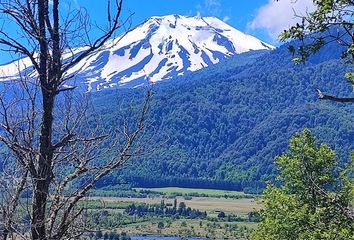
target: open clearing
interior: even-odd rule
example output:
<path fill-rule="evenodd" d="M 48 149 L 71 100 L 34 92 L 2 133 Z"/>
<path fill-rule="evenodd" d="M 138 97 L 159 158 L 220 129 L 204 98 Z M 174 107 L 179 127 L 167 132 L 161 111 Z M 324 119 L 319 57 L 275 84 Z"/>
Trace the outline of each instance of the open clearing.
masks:
<path fill-rule="evenodd" d="M 203 220 L 196 220 L 186 219 L 170 221 L 165 219 L 155 219 L 150 221 L 141 223 L 132 224 L 128 226 L 123 226 L 118 230 L 128 233 L 128 235 L 154 235 L 177 236 L 184 236 L 205 237 L 208 239 L 246 239 L 241 237 L 240 238 L 241 232 L 249 231 L 256 228 L 256 223 L 240 223 L 232 222 L 234 223 L 223 222 L 213 223 Z M 164 228 L 159 230 L 158 226 L 158 222 L 164 222 Z M 246 226 L 249 230 L 244 230 Z"/>
<path fill-rule="evenodd" d="M 227 213 L 242 214 L 247 214 L 247 213 L 255 210 L 259 210 L 262 206 L 254 199 L 236 199 L 226 198 L 204 197 L 194 197 L 190 200 L 187 200 L 182 197 L 177 197 L 177 202 L 184 202 L 189 207 L 203 211 L 211 212 L 222 211 Z M 91 197 L 90 200 L 98 200 L 104 202 L 125 202 L 138 203 L 155 204 L 159 204 L 163 199 L 166 204 L 173 204 L 174 199 L 163 197 L 136 198 L 111 197 Z"/>

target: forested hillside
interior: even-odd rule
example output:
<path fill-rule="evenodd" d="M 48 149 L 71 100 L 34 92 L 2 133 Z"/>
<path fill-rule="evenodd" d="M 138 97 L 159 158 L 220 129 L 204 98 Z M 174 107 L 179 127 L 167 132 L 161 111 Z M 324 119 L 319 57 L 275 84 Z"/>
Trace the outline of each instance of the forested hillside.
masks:
<path fill-rule="evenodd" d="M 151 187 L 156 186 L 173 186 L 206 187 L 232 189 L 258 189 L 264 186 L 264 181 L 273 178 L 275 172 L 274 157 L 285 151 L 288 145 L 288 139 L 295 133 L 306 127 L 312 129 L 315 134 L 337 150 L 343 163 L 347 160 L 348 150 L 353 148 L 354 132 L 352 121 L 354 115 L 353 106 L 318 100 L 316 88 L 338 95 L 349 95 L 352 90 L 342 77 L 348 68 L 340 59 L 340 50 L 333 45 L 328 45 L 305 65 L 295 66 L 286 45 L 271 52 L 265 51 L 251 52 L 234 57 L 228 61 L 188 75 L 182 78 L 159 84 L 154 87 L 155 93 L 149 118 L 154 127 L 150 129 L 150 135 L 154 134 L 154 140 L 157 145 L 164 143 L 156 152 L 128 165 L 118 173 L 111 175 L 107 181 L 101 182 L 98 187 L 105 186 L 108 181 L 113 185 L 122 181 L 118 174 L 122 173 L 124 180 L 137 186 Z M 137 104 L 142 95 L 142 89 L 134 90 L 112 91 L 93 94 L 95 105 L 107 123 L 114 124 L 119 117 L 119 111 L 125 103 Z"/>

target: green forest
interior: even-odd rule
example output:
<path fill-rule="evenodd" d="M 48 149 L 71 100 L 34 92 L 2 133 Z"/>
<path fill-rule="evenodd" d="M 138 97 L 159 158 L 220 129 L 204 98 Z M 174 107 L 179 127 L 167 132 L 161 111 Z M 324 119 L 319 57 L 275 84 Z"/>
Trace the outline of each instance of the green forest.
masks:
<path fill-rule="evenodd" d="M 354 132 L 352 121 L 354 112 L 351 106 L 331 102 L 319 101 L 316 91 L 318 87 L 332 92 L 350 95 L 351 88 L 342 77 L 351 68 L 340 59 L 342 48 L 334 44 L 327 45 L 318 53 L 310 58 L 306 64 L 296 65 L 291 61 L 291 55 L 288 50 L 288 43 L 271 52 L 265 51 L 255 51 L 243 54 L 217 65 L 153 87 L 154 95 L 149 118 L 153 128 L 147 133 L 158 147 L 155 152 L 137 160 L 140 164 L 129 163 L 125 168 L 103 180 L 96 186 L 114 190 L 117 183 L 127 183 L 137 187 L 153 187 L 172 186 L 244 190 L 248 192 L 260 192 L 265 186 L 265 182 L 273 179 L 277 173 L 274 163 L 274 158 L 286 150 L 288 139 L 295 133 L 306 127 L 313 130 L 314 134 L 336 149 L 342 162 L 346 161 L 349 149 L 353 148 Z M 108 125 L 117 123 L 122 116 L 117 110 L 129 105 L 133 109 L 139 107 L 144 91 L 140 90 L 109 91 L 93 95 L 93 100 L 97 106 L 98 112 Z"/>
<path fill-rule="evenodd" d="M 161 1 L 155 6 L 149 1 L 112 1 L 28 0 L 0 1 L 0 239 L 62 240 L 66 239 L 101 240 L 115 239 L 132 240 L 232 239 L 271 240 L 354 240 L 354 9 L 354 0 L 313 0 L 295 1 L 277 0 L 237 1 L 215 0 L 176 1 Z M 196 16 L 183 16 L 188 12 Z"/>

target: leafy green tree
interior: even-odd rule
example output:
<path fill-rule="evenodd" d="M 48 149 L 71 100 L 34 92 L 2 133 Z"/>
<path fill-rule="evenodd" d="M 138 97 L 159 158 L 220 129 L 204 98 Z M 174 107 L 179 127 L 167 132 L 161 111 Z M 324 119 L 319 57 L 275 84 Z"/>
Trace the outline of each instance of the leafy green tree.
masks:
<path fill-rule="evenodd" d="M 225 212 L 221 211 L 218 213 L 218 218 L 225 218 L 226 214 L 225 216 Z"/>
<path fill-rule="evenodd" d="M 284 41 L 293 39 L 300 40 L 302 44 L 296 46 L 291 44 L 289 47 L 290 52 L 294 55 L 294 59 L 295 63 L 305 63 L 311 55 L 319 51 L 325 45 L 334 42 L 343 47 L 342 58 L 345 59 L 348 64 L 354 64 L 354 23 L 353 19 L 354 15 L 354 0 L 312 0 L 315 7 L 314 11 L 301 16 L 298 16 L 302 21 L 284 31 L 280 34 L 280 39 Z M 320 99 L 331 100 L 341 102 L 354 102 L 354 98 L 342 98 L 324 94 L 320 90 L 319 93 Z M 345 74 L 346 78 L 354 85 L 354 73 L 350 71 Z"/>
<path fill-rule="evenodd" d="M 95 235 L 96 239 L 100 239 L 104 236 L 103 235 L 102 231 L 97 231 Z"/>
<path fill-rule="evenodd" d="M 259 213 L 255 211 L 252 211 L 248 213 L 248 221 L 253 222 L 258 222 L 259 220 Z"/>
<path fill-rule="evenodd" d="M 91 232 L 92 233 L 88 233 L 90 234 L 88 235 L 90 240 L 92 240 L 94 238 L 94 234 Z"/>
<path fill-rule="evenodd" d="M 109 238 L 109 236 L 107 232 L 105 232 L 103 236 L 103 238 L 104 240 L 108 240 Z"/>
<path fill-rule="evenodd" d="M 121 239 L 124 240 L 130 240 L 131 238 L 126 234 L 128 233 L 122 232 L 121 235 Z"/>
<path fill-rule="evenodd" d="M 159 222 L 158 224 L 158 228 L 161 230 L 162 228 L 163 230 L 165 226 L 163 222 Z"/>
<path fill-rule="evenodd" d="M 289 153 L 275 159 L 280 172 L 279 180 L 283 183 L 280 187 L 269 185 L 265 191 L 264 196 L 264 208 L 260 213 L 260 222 L 258 230 L 253 233 L 251 239 L 255 240 L 266 239 L 288 240 L 315 239 L 354 239 L 354 217 L 352 205 L 353 195 L 353 184 L 351 179 L 347 177 L 349 169 L 340 172 L 335 152 L 329 146 L 322 144 L 319 145 L 309 130 L 305 129 L 302 133 L 292 138 L 290 142 L 290 148 Z"/>

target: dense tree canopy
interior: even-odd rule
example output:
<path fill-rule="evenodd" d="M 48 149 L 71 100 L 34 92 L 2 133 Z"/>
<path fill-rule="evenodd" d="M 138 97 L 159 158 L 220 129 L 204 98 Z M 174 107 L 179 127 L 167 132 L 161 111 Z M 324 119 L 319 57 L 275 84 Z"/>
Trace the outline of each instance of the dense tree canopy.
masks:
<path fill-rule="evenodd" d="M 265 192 L 264 199 L 265 208 L 261 213 L 261 222 L 258 230 L 254 232 L 252 239 L 272 239 L 283 240 L 318 239 L 354 239 L 353 233 L 354 229 L 353 198 L 353 180 L 348 178 L 348 171 L 343 171 L 338 167 L 338 163 L 335 152 L 329 146 L 322 144 L 318 144 L 310 131 L 306 129 L 301 134 L 297 135 L 291 139 L 289 153 L 275 159 L 280 171 L 279 179 L 283 185 L 279 187 L 273 185 L 269 185 Z"/>
<path fill-rule="evenodd" d="M 310 56 L 316 53 L 327 44 L 335 43 L 342 47 L 342 58 L 345 59 L 348 64 L 352 65 L 354 62 L 354 1 L 350 0 L 313 0 L 313 4 L 315 5 L 315 9 L 313 12 L 309 12 L 305 15 L 297 16 L 296 17 L 301 18 L 301 22 L 284 31 L 280 35 L 280 39 L 284 41 L 292 39 L 301 40 L 296 44 L 289 45 L 289 50 L 293 53 L 295 63 L 304 63 L 308 60 Z M 324 94 L 319 90 L 319 95 L 320 99 L 332 100 L 342 102 L 354 102 L 354 98 L 343 98 Z M 354 76 L 353 69 L 351 69 L 345 73 L 345 77 L 354 85 Z"/>
<path fill-rule="evenodd" d="M 260 183 L 275 176 L 274 157 L 286 150 L 288 139 L 295 133 L 307 127 L 338 151 L 338 156 L 343 162 L 347 160 L 348 150 L 353 147 L 354 133 L 352 129 L 353 109 L 349 106 L 318 101 L 313 91 L 320 85 L 324 90 L 330 89 L 335 93 L 349 93 L 353 90 L 341 78 L 348 68 L 340 59 L 341 50 L 335 43 L 327 45 L 304 65 L 293 65 L 292 60 L 286 44 L 271 52 L 251 52 L 237 56 L 226 62 L 186 76 L 182 79 L 156 85 L 150 116 L 153 127 L 148 134 L 156 134 L 155 143 L 165 143 L 157 151 L 141 160 L 138 165 L 128 167 L 122 172 L 123 182 L 129 182 L 142 187 L 181 186 L 235 189 L 259 190 L 265 185 Z M 126 99 L 139 98 L 138 91 L 108 91 L 93 96 L 101 115 L 108 125 L 114 124 L 119 115 L 111 109 L 123 106 Z M 108 187 L 117 183 L 120 178 L 116 175 L 111 175 L 109 180 L 102 182 L 99 187 Z"/>

